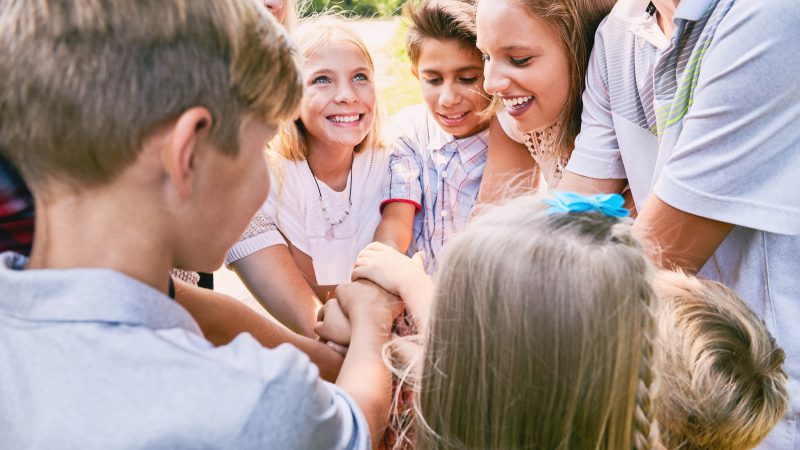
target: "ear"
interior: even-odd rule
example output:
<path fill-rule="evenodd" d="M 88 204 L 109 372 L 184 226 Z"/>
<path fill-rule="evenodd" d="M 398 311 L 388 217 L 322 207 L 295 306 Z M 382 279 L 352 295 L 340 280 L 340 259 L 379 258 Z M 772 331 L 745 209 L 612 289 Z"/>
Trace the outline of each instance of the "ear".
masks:
<path fill-rule="evenodd" d="M 162 152 L 162 164 L 178 194 L 184 198 L 190 196 L 192 192 L 196 166 L 196 155 L 201 145 L 209 138 L 212 125 L 212 115 L 206 108 L 196 107 L 187 110 L 181 114 L 173 124 L 169 139 Z"/>
<path fill-rule="evenodd" d="M 419 80 L 419 75 L 418 68 L 414 65 L 412 65 L 411 68 L 411 72 L 414 77 L 418 80 Z"/>

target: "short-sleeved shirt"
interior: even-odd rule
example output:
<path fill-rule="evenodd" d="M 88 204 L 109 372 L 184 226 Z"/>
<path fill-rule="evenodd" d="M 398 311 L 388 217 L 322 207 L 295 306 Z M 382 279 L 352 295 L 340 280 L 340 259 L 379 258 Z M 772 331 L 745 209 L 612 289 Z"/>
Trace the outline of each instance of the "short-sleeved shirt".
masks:
<path fill-rule="evenodd" d="M 487 157 L 488 141 L 488 129 L 467 137 L 458 139 L 442 130 L 424 104 L 407 108 L 397 114 L 394 121 L 395 133 L 394 147 L 390 160 L 390 179 L 381 204 L 400 201 L 413 204 L 417 209 L 414 222 L 413 239 L 407 254 L 412 255 L 418 251 L 424 251 L 425 268 L 428 273 L 433 273 L 446 244 L 455 233 L 463 229 L 469 218 L 476 201 Z"/>
<path fill-rule="evenodd" d="M 16 170 L 4 158 L 0 157 L 0 251 L 14 251 L 25 254 L 30 253 L 33 238 L 34 224 L 34 202 L 30 192 Z"/>
<path fill-rule="evenodd" d="M 627 179 L 640 212 L 651 194 L 679 210 L 736 225 L 699 274 L 731 286 L 762 318 L 787 355 L 785 367 L 790 376 L 791 406 L 784 420 L 765 441 L 764 448 L 786 449 L 800 447 L 800 336 L 797 325 L 800 315 L 800 126 L 800 40 L 800 8 L 795 0 L 746 1 L 742 0 L 681 0 L 675 13 L 675 34 L 669 39 L 663 35 L 646 0 L 621 0 L 599 28 L 589 67 L 583 101 L 582 126 L 567 171 L 598 179 Z"/>
<path fill-rule="evenodd" d="M 318 370 L 302 352 L 287 344 L 271 350 L 263 348 L 248 334 L 242 334 L 229 344 L 216 348 L 206 341 L 189 313 L 161 292 L 120 273 L 107 269 L 21 270 L 26 258 L 6 251 L 0 259 L 0 447 L 11 449 L 57 448 L 82 449 L 298 449 L 369 449 L 368 424 L 351 399 L 341 389 L 318 378 Z"/>
<path fill-rule="evenodd" d="M 312 258 L 317 284 L 324 285 L 336 285 L 350 280 L 353 265 L 359 252 L 373 240 L 374 233 L 380 221 L 379 205 L 384 187 L 388 181 L 389 150 L 385 148 L 365 149 L 355 155 L 351 174 L 343 191 L 335 191 L 322 181 L 315 180 L 306 160 L 294 161 L 283 158 L 275 158 L 278 162 L 271 165 L 270 192 L 267 200 L 253 221 L 260 221 L 261 225 L 251 222 L 252 228 L 228 253 L 228 263 L 264 248 L 274 245 L 287 245 L 286 239 L 296 248 Z M 332 228 L 330 221 L 338 222 Z M 352 207 L 347 206 L 352 198 Z"/>

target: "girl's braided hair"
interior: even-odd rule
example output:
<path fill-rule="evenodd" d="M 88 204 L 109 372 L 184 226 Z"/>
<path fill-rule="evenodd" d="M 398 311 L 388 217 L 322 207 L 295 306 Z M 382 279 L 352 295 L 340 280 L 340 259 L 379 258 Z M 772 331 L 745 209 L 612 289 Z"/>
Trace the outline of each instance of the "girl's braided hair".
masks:
<path fill-rule="evenodd" d="M 646 449 L 661 448 L 653 404 L 657 383 L 654 368 L 655 327 L 652 270 L 638 241 L 631 234 L 630 221 L 594 212 L 549 213 L 540 196 L 524 196 L 480 214 L 449 246 L 440 273 L 424 345 L 417 403 L 417 448 L 545 448 Z"/>

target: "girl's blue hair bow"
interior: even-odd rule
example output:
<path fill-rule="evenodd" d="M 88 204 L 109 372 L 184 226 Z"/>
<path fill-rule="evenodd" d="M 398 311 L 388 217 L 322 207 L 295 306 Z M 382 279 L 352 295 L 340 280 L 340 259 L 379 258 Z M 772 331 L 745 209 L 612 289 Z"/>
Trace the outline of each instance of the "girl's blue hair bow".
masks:
<path fill-rule="evenodd" d="M 624 198 L 618 194 L 600 194 L 589 196 L 585 196 L 571 192 L 555 192 L 553 199 L 545 199 L 544 202 L 551 206 L 548 210 L 548 214 L 576 212 L 599 212 L 608 216 L 621 218 L 629 216 L 630 212 L 623 207 L 624 203 Z"/>

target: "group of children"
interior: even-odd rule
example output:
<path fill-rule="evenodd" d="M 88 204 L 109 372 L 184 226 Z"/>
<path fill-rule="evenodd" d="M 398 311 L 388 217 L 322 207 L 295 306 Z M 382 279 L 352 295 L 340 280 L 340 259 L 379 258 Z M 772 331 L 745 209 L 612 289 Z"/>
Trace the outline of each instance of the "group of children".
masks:
<path fill-rule="evenodd" d="M 643 175 L 609 165 L 626 155 L 611 155 L 583 133 L 624 150 L 636 139 L 608 131 L 629 116 L 611 113 L 621 92 L 603 66 L 614 58 L 596 50 L 619 26 L 614 19 L 642 5 L 638 27 L 667 31 L 662 10 L 635 0 L 488 1 L 424 0 L 407 4 L 407 51 L 425 103 L 402 110 L 382 132 L 373 61 L 363 41 L 342 20 L 327 16 L 297 21 L 294 5 L 279 1 L 127 3 L 55 0 L 40 3 L 0 0 L 0 152 L 8 159 L 9 187 L 1 186 L 4 197 L 19 192 L 13 166 L 31 189 L 36 208 L 36 232 L 29 258 L 5 252 L 0 273 L 0 347 L 5 364 L 0 373 L 0 448 L 175 448 L 204 446 L 216 448 L 393 448 L 754 448 L 790 410 L 784 355 L 760 318 L 727 286 L 674 271 L 657 270 L 651 259 L 678 260 L 674 246 L 655 257 L 641 242 L 643 225 L 659 207 L 643 188 Z M 165 276 L 173 268 L 211 271 L 225 259 L 275 318 L 299 334 L 257 341 L 245 333 L 216 348 L 203 338 L 218 330 L 262 332 L 263 323 L 225 312 L 227 299 L 209 297 Z M 584 193 L 600 186 L 611 195 L 521 194 L 508 187 L 512 178 L 530 190 L 567 186 Z M 713 21 L 725 6 L 721 0 L 695 20 Z M 342 355 L 333 357 L 306 339 L 318 337 Z M 670 129 L 652 109 L 653 118 L 658 139 Z M 694 244 L 691 262 L 705 261 Z M 654 244 L 668 244 L 654 227 Z M 771 448 L 794 444 L 782 436 Z"/>

